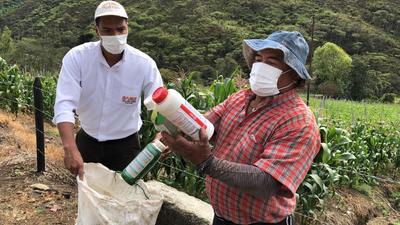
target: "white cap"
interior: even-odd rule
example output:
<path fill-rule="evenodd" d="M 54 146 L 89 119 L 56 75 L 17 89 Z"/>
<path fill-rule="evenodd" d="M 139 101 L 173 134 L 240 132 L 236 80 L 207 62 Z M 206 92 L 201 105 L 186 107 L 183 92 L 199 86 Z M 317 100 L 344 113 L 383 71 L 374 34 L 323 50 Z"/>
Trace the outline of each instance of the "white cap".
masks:
<path fill-rule="evenodd" d="M 123 6 L 119 3 L 115 1 L 104 1 L 100 3 L 96 9 L 94 18 L 95 20 L 99 17 L 106 16 L 115 16 L 122 17 L 127 19 L 128 17 L 126 12 Z"/>

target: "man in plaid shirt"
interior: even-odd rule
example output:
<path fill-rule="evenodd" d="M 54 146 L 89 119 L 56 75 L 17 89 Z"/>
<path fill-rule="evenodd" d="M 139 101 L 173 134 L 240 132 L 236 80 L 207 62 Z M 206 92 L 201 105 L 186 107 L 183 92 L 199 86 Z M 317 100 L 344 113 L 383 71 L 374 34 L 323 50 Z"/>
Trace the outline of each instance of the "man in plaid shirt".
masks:
<path fill-rule="evenodd" d="M 296 190 L 306 175 L 320 147 L 320 138 L 317 124 L 312 113 L 296 92 L 296 88 L 304 85 L 304 81 L 311 78 L 305 67 L 308 51 L 308 46 L 302 35 L 298 32 L 276 31 L 264 39 L 252 39 L 244 40 L 244 56 L 251 69 L 249 82 L 251 89 L 239 91 L 220 104 L 209 111 L 205 116 L 215 125 L 215 132 L 212 138 L 214 145 L 213 151 L 209 146 L 208 139 L 204 129 L 200 133 L 200 141 L 192 142 L 179 135 L 174 138 L 162 132 L 163 140 L 175 153 L 179 154 L 196 165 L 201 174 L 206 174 L 206 190 L 215 213 L 213 225 L 256 224 L 293 224 L 292 216 L 296 205 Z"/>

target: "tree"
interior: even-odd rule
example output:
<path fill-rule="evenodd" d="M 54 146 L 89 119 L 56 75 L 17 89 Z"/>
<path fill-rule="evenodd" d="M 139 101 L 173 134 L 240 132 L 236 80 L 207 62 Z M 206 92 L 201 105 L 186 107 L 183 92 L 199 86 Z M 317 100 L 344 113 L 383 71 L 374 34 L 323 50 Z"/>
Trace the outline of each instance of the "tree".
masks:
<path fill-rule="evenodd" d="M 400 76 L 397 74 L 398 68 L 395 57 L 390 58 L 380 53 L 368 53 L 370 54 L 353 55 L 352 70 L 349 78 L 350 82 L 348 85 L 346 96 L 352 100 L 373 99 L 377 100 L 386 93 L 391 93 L 400 94 Z M 380 68 L 380 70 L 373 69 L 375 68 Z"/>
<path fill-rule="evenodd" d="M 347 97 L 353 100 L 361 100 L 368 97 L 368 91 L 370 86 L 372 86 L 368 83 L 372 81 L 372 79 L 368 78 L 367 75 L 367 71 L 369 70 L 369 66 L 367 62 L 361 57 L 357 55 L 356 55 L 354 56 L 353 57 L 353 67 L 350 76 L 351 81 L 348 87 L 348 90 Z"/>
<path fill-rule="evenodd" d="M 232 58 L 229 56 L 227 56 L 223 58 L 219 58 L 215 60 L 216 68 L 218 75 L 222 75 L 225 77 L 229 77 L 239 66 L 237 62 Z"/>
<path fill-rule="evenodd" d="M 6 26 L 5 26 L 1 34 L 0 39 L 0 56 L 4 57 L 7 60 L 9 60 L 9 57 L 14 53 L 15 49 L 15 44 L 13 39 L 11 35 L 12 33 L 12 31 Z"/>
<path fill-rule="evenodd" d="M 315 51 L 313 61 L 314 74 L 316 77 L 316 84 L 321 92 L 332 97 L 343 97 L 349 82 L 349 75 L 351 71 L 352 61 L 351 57 L 340 47 L 333 43 L 327 42 L 322 47 L 318 47 Z M 329 86 L 328 90 L 323 88 Z"/>

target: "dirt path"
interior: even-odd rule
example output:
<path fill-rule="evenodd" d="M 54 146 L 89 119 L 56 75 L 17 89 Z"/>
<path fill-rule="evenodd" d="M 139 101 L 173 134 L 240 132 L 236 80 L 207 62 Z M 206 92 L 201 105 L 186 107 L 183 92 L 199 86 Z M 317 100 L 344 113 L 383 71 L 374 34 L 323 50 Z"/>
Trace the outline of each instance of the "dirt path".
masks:
<path fill-rule="evenodd" d="M 47 137 L 46 172 L 40 174 L 36 172 L 36 161 L 34 131 L 32 128 L 33 121 L 29 118 L 23 116 L 16 121 L 12 116 L 5 114 L 1 112 L 0 117 L 0 220 L 0 224 L 28 224 L 32 225 L 41 224 L 75 224 L 75 220 L 77 211 L 77 190 L 72 177 L 63 169 L 61 157 L 62 153 L 60 147 L 56 139 L 51 138 L 51 127 L 47 126 L 49 131 Z M 35 184 L 43 184 L 47 186 L 48 190 L 42 190 L 31 187 Z M 24 121 L 27 123 L 20 123 L 17 121 Z"/>
<path fill-rule="evenodd" d="M 77 210 L 77 195 L 75 186 L 68 184 L 64 184 L 56 177 L 54 172 L 46 172 L 38 175 L 35 171 L 35 158 L 30 155 L 21 155 L 9 161 L 1 163 L 0 168 L 0 193 L 2 193 L 0 197 L 0 224 L 74 224 Z M 30 186 L 34 184 L 44 184 L 50 189 L 41 191 Z"/>

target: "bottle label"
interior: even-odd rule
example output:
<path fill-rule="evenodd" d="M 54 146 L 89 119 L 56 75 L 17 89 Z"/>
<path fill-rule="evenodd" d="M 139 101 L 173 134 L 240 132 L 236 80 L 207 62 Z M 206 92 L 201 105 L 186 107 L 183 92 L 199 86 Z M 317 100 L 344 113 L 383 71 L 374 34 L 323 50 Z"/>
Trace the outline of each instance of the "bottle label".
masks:
<path fill-rule="evenodd" d="M 125 168 L 126 171 L 130 177 L 135 178 L 139 175 L 142 170 L 146 168 L 147 165 L 151 162 L 154 157 L 154 156 L 146 147 L 144 150 L 140 152 L 138 156 Z"/>
<path fill-rule="evenodd" d="M 174 115 L 169 118 L 170 121 L 175 125 L 182 131 L 190 136 L 194 139 L 198 140 L 199 139 L 198 135 L 198 131 L 202 128 L 207 128 L 205 121 L 205 119 L 196 109 L 187 102 L 185 102 L 185 104 L 180 105 L 180 107 Z"/>
<path fill-rule="evenodd" d="M 192 111 L 187 107 L 191 105 L 186 106 L 182 104 L 180 107 L 187 115 L 191 118 L 201 127 L 206 129 L 207 127 L 203 121 L 202 122 L 200 118 L 198 118 L 200 117 L 194 114 L 198 111 L 196 110 L 192 107 L 191 106 Z"/>

